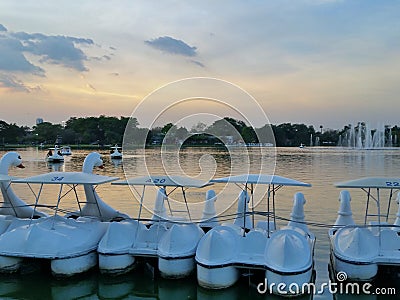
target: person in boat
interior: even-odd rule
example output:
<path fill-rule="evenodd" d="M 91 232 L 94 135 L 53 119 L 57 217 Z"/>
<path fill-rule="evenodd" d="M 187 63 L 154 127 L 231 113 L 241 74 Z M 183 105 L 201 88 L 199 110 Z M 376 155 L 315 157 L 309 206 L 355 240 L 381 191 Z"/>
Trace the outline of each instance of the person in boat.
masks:
<path fill-rule="evenodd" d="M 50 148 L 47 154 L 47 157 L 54 155 L 53 154 L 51 149 Z"/>
<path fill-rule="evenodd" d="M 60 157 L 62 155 L 60 150 L 58 150 L 57 153 Z"/>

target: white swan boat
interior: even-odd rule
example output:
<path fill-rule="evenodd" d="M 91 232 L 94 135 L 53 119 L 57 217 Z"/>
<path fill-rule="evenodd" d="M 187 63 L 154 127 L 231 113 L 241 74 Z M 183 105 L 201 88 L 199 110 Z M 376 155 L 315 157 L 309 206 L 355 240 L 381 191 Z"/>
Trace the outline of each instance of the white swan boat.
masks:
<path fill-rule="evenodd" d="M 97 265 L 97 250 L 98 243 L 105 232 L 111 218 L 127 216 L 113 209 L 102 201 L 96 192 L 94 186 L 114 181 L 119 178 L 92 174 L 93 167 L 103 165 L 99 153 L 91 153 L 86 158 L 84 163 L 83 172 L 52 172 L 26 178 L 12 180 L 12 183 L 25 183 L 29 185 L 39 184 L 38 192 L 33 191 L 35 196 L 34 210 L 38 207 L 54 209 L 54 215 L 45 218 L 35 219 L 15 219 L 0 237 L 0 271 L 7 272 L 18 271 L 23 260 L 29 258 L 50 260 L 52 274 L 62 276 L 69 276 L 84 272 Z M 43 204 L 40 200 L 44 186 L 53 186 L 58 185 L 57 203 L 51 205 Z M 61 200 L 66 198 L 67 194 L 74 194 L 79 207 L 78 211 L 67 214 L 67 218 L 58 214 L 66 208 L 61 205 Z M 83 186 L 85 191 L 85 200 L 81 201 L 78 197 L 77 186 Z"/>
<path fill-rule="evenodd" d="M 200 226 L 213 227 L 217 222 L 214 204 L 216 197 L 213 191 L 207 191 L 207 198 L 201 224 L 194 223 L 190 214 L 185 192 L 187 188 L 201 188 L 211 184 L 197 180 L 176 176 L 162 176 L 147 176 L 112 182 L 118 185 L 143 186 L 143 190 L 140 194 L 140 206 L 137 220 L 132 220 L 111 224 L 99 244 L 98 250 L 100 271 L 104 273 L 123 273 L 133 268 L 137 259 L 141 257 L 153 257 L 158 259 L 158 269 L 163 277 L 174 278 L 185 277 L 195 270 L 194 258 L 198 242 L 204 233 Z M 152 219 L 146 224 L 140 220 L 145 190 L 149 186 L 158 187 L 154 210 Z M 172 210 L 169 199 L 171 191 L 181 190 L 185 206 L 185 210 Z M 166 213 L 165 202 L 167 202 L 170 210 L 170 215 Z M 180 214 L 184 213 L 184 217 L 178 217 L 176 213 Z M 166 188 L 173 189 L 168 193 Z"/>
<path fill-rule="evenodd" d="M 72 155 L 71 147 L 69 146 L 63 146 L 61 149 L 61 155 L 66 156 Z"/>
<path fill-rule="evenodd" d="M 0 210 L 0 215 L 8 216 L 12 216 L 18 218 L 35 218 L 44 217 L 48 215 L 36 210 L 30 206 L 23 200 L 16 195 L 11 186 L 11 180 L 16 179 L 15 177 L 8 176 L 9 169 L 12 167 L 25 168 L 22 162 L 21 156 L 16 152 L 8 152 L 3 155 L 0 161 L 0 184 L 1 192 L 3 197 L 3 201 Z"/>
<path fill-rule="evenodd" d="M 285 293 L 291 296 L 297 295 L 302 290 L 289 290 L 291 284 L 295 284 L 301 288 L 302 284 L 311 282 L 314 265 L 313 256 L 315 241 L 315 237 L 308 229 L 304 221 L 304 209 L 305 200 L 302 193 L 295 193 L 294 202 L 290 220 L 286 227 L 278 229 L 276 224 L 275 205 L 275 192 L 284 186 L 308 187 L 310 184 L 279 176 L 271 175 L 245 174 L 211 180 L 216 183 L 234 183 L 243 187 L 239 197 L 238 214 L 234 224 L 223 224 L 212 229 L 200 240 L 196 253 L 197 271 L 197 278 L 200 286 L 211 289 L 219 289 L 231 286 L 238 280 L 241 270 L 260 269 L 265 272 L 265 281 L 274 288 L 270 292 L 281 295 Z M 254 211 L 248 212 L 247 204 L 253 200 L 253 193 L 256 184 L 262 184 L 267 186 L 267 211 L 260 214 L 267 217 L 255 224 Z M 279 293 L 276 289 L 279 283 L 283 285 Z"/>
<path fill-rule="evenodd" d="M 3 201 L 1 201 L 0 212 L 0 234 L 4 233 L 9 227 L 12 222 L 18 218 L 38 218 L 47 216 L 47 215 L 34 209 L 16 195 L 13 190 L 11 186 L 11 180 L 17 179 L 8 175 L 9 168 L 13 167 L 24 168 L 20 155 L 16 152 L 8 152 L 4 154 L 0 161 L 0 185 Z"/>
<path fill-rule="evenodd" d="M 49 151 L 46 156 L 46 161 L 52 163 L 57 163 L 64 162 L 64 158 L 61 152 L 61 150 L 58 146 L 57 144 L 54 148 L 49 148 Z"/>
<path fill-rule="evenodd" d="M 390 208 L 397 191 L 397 203 L 400 204 L 400 178 L 368 177 L 335 184 L 336 187 L 348 189 L 360 189 L 366 193 L 366 207 L 364 219 L 364 224 L 356 225 L 352 216 L 352 212 L 350 204 L 351 198 L 350 193 L 346 190 L 340 191 L 340 208 L 338 212 L 338 216 L 334 227 L 329 230 L 329 235 L 331 246 L 331 265 L 335 273 L 345 272 L 349 280 L 354 280 L 369 281 L 374 279 L 377 275 L 380 268 L 393 268 L 395 273 L 399 274 L 400 262 L 400 208 L 399 206 L 395 221 L 390 224 Z"/>
<path fill-rule="evenodd" d="M 120 148 L 117 144 L 114 146 L 110 148 L 114 150 L 111 151 L 110 158 L 112 159 L 119 160 L 117 159 L 122 159 L 122 152 L 120 152 L 121 146 Z"/>

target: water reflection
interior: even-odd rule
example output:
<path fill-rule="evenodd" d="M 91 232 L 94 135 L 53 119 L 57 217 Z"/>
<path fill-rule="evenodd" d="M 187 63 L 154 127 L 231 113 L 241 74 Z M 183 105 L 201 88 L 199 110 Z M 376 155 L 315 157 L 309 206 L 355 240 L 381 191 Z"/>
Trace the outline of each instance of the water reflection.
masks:
<path fill-rule="evenodd" d="M 113 158 L 110 159 L 112 164 L 113 164 L 115 168 L 120 167 L 118 166 L 122 165 L 122 159 L 111 159 Z"/>
<path fill-rule="evenodd" d="M 64 162 L 54 163 L 50 162 L 46 162 L 46 164 L 49 170 L 53 172 L 64 172 L 65 170 Z"/>
<path fill-rule="evenodd" d="M 306 198 L 305 213 L 307 221 L 329 224 L 333 224 L 337 216 L 339 191 L 332 183 L 368 176 L 399 176 L 400 164 L 400 149 L 380 150 L 360 150 L 314 147 L 301 148 L 278 148 L 276 154 L 260 156 L 259 151 L 248 148 L 252 171 L 257 172 L 256 167 L 263 158 L 267 164 L 276 159 L 276 174 L 311 183 L 313 188 L 302 189 L 292 188 L 278 190 L 277 215 L 287 218 L 290 214 L 294 192 L 303 192 Z M 99 299 L 150 298 L 169 299 L 166 297 L 209 299 L 241 299 L 245 298 L 276 299 L 270 295 L 262 296 L 257 294 L 256 288 L 244 280 L 231 288 L 223 291 L 209 291 L 198 287 L 195 277 L 184 280 L 174 281 L 156 278 L 144 271 L 113 278 L 104 277 L 95 272 L 76 279 L 60 281 L 45 274 L 28 274 L 16 276 L 0 276 L 0 298 L 49 299 L 61 299 L 61 294 L 67 299 L 76 292 L 76 297 Z M 149 172 L 153 174 L 163 174 L 163 165 L 160 159 L 159 149 L 138 149 L 124 153 L 123 163 L 116 165 L 110 160 L 108 151 L 102 151 L 105 169 L 96 169 L 94 173 L 124 178 L 127 173 L 129 177 L 145 175 Z M 233 159 L 226 150 L 211 148 L 187 148 L 182 150 L 180 162 L 184 171 L 191 175 L 199 174 L 202 168 L 207 172 L 215 172 L 216 177 L 230 176 L 232 159 L 236 160 L 240 159 L 240 153 L 232 151 Z M 128 187 L 107 185 L 97 187 L 97 191 L 106 202 L 120 211 L 136 217 L 138 213 L 138 197 Z M 10 176 L 25 177 L 55 170 L 56 166 L 47 165 L 44 159 L 46 150 L 30 149 L 18 149 L 26 168 L 22 170 L 14 168 L 10 171 Z M 326 228 L 311 227 L 317 238 L 315 253 L 315 260 L 317 273 L 316 284 L 319 285 L 328 281 L 329 244 Z M 224 211 L 231 205 L 227 212 L 236 213 L 236 199 L 240 188 L 232 187 L 219 196 L 215 204 L 218 212 Z M 65 160 L 64 164 L 58 167 L 60 171 L 80 171 L 85 157 L 91 151 L 75 149 L 73 155 Z M 365 198 L 363 194 L 351 190 L 352 198 L 353 216 L 357 222 L 363 222 L 362 214 L 365 210 Z M 206 189 L 188 191 L 188 200 L 200 204 L 205 198 Z M 15 184 L 13 187 L 17 195 L 26 200 L 33 200 L 31 191 L 25 186 Z M 144 201 L 150 210 L 142 214 L 148 218 L 154 203 L 155 195 L 149 188 L 149 195 Z M 390 299 L 383 296 L 375 297 L 368 295 L 352 296 L 351 299 Z M 203 205 L 194 206 L 194 217 L 201 216 Z M 332 295 L 326 293 L 322 295 L 315 295 L 314 299 L 333 299 Z M 210 187 L 218 193 L 223 189 L 219 184 Z M 349 295 L 336 295 L 337 299 L 349 300 Z M 212 155 L 213 159 L 206 159 L 200 163 L 201 159 L 205 154 Z M 393 204 L 392 213 L 397 211 L 397 206 Z M 266 202 L 261 202 L 258 207 L 262 209 Z M 264 192 L 260 186 L 258 194 Z M 0 150 L 0 155 L 6 153 Z M 239 173 L 245 172 L 245 167 Z"/>
<path fill-rule="evenodd" d="M 188 278 L 177 280 L 171 280 L 162 278 L 157 275 L 154 278 L 151 272 L 141 269 L 131 273 L 115 277 L 101 275 L 94 271 L 88 274 L 66 279 L 57 279 L 45 274 L 41 272 L 37 272 L 23 275 L 0 276 L 0 295 L 2 299 L 52 299 L 56 300 L 75 299 L 156 299 L 165 300 L 176 299 L 223 300 L 227 299 L 231 300 L 240 299 L 265 299 L 278 300 L 282 298 L 270 294 L 262 295 L 258 293 L 254 284 L 250 284 L 247 280 L 242 280 L 236 285 L 226 289 L 220 290 L 210 290 L 204 289 L 197 285 L 196 278 L 192 276 Z M 312 299 L 312 295 L 307 295 L 295 299 L 302 300 L 307 300 Z"/>

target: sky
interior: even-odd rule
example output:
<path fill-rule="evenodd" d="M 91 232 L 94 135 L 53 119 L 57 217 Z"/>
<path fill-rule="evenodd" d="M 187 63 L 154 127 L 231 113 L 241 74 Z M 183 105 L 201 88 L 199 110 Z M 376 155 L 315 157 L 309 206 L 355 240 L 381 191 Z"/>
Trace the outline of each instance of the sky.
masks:
<path fill-rule="evenodd" d="M 374 127 L 380 124 L 400 125 L 400 17 L 400 1 L 380 0 L 315 0 L 183 1 L 127 0 L 113 1 L 91 0 L 81 1 L 1 0 L 0 8 L 0 119 L 10 123 L 33 126 L 37 117 L 53 123 L 60 123 L 72 117 L 99 116 L 135 116 L 141 124 L 147 124 L 145 109 L 137 109 L 143 105 L 157 113 L 163 105 L 146 100 L 155 93 L 159 93 L 158 101 L 170 96 L 163 87 L 174 87 L 177 95 L 181 95 L 179 89 L 189 87 L 175 83 L 188 78 L 212 78 L 245 92 L 258 105 L 251 104 L 250 114 L 261 108 L 270 122 L 276 125 L 285 122 L 302 123 L 319 127 L 339 129 L 346 125 L 364 121 Z M 186 114 L 209 113 L 204 104 L 186 102 L 184 106 L 176 106 L 165 115 L 163 119 L 178 123 Z M 188 97 L 220 97 L 227 107 L 235 95 L 202 94 L 207 88 L 200 85 L 190 92 Z M 215 109 L 222 116 L 232 114 L 222 108 Z M 259 125 L 265 119 L 256 119 L 253 123 Z"/>

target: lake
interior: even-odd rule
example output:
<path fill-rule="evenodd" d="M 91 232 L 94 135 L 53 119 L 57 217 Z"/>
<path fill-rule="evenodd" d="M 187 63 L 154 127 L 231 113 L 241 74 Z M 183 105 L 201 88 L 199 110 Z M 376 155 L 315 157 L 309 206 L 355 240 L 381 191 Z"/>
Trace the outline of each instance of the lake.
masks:
<path fill-rule="evenodd" d="M 276 203 L 277 215 L 286 218 L 290 217 L 294 192 L 303 192 L 306 199 L 305 211 L 306 221 L 314 223 L 330 225 L 335 222 L 339 205 L 338 198 L 340 190 L 334 187 L 333 183 L 369 176 L 400 177 L 400 149 L 362 150 L 330 147 L 280 148 L 265 148 L 261 151 L 256 147 L 247 149 L 247 153 L 241 149 L 205 148 L 184 148 L 179 152 L 175 149 L 164 149 L 161 154 L 159 149 L 140 149 L 124 154 L 124 161 L 111 161 L 108 150 L 98 151 L 103 155 L 104 169 L 96 169 L 95 173 L 122 178 L 152 174 L 184 174 L 205 180 L 215 177 L 223 177 L 232 174 L 266 172 L 291 178 L 312 184 L 310 188 L 285 187 L 277 192 Z M 123 276 L 111 277 L 103 276 L 94 271 L 71 279 L 59 280 L 36 270 L 36 266 L 29 266 L 24 274 L 0 276 L 0 299 L 197 299 L 232 299 L 255 298 L 281 299 L 279 297 L 261 296 L 256 291 L 255 284 L 244 278 L 234 287 L 220 291 L 207 291 L 197 285 L 195 276 L 184 280 L 167 280 L 160 278 L 149 268 L 143 266 L 129 274 Z M 45 162 L 46 149 L 29 148 L 17 150 L 22 157 L 25 169 L 10 169 L 10 175 L 22 177 L 53 171 L 80 171 L 88 150 L 74 150 L 72 156 L 66 157 L 65 163 L 52 165 Z M 227 186 L 216 184 L 202 189 L 189 189 L 186 194 L 193 219 L 200 218 L 207 189 L 214 189 L 218 195 L 216 206 L 218 213 L 236 213 L 236 201 L 240 189 L 234 185 Z M 117 186 L 105 184 L 96 189 L 102 199 L 115 208 L 134 217 L 138 217 L 139 197 L 135 191 L 126 186 Z M 308 226 L 317 238 L 315 253 L 316 285 L 328 282 L 329 241 L 326 227 Z M 365 209 L 365 195 L 357 190 L 351 190 L 353 215 L 357 223 L 362 223 Z M 144 200 L 144 209 L 142 217 L 150 217 L 155 197 L 155 189 L 149 189 Z M 260 186 L 256 188 L 254 205 L 256 210 L 261 210 L 266 206 L 264 186 Z M 13 183 L 14 191 L 22 198 L 33 202 L 33 196 L 28 187 Z M 347 296 L 336 297 L 340 299 L 396 299 L 386 296 Z M 55 201 L 57 194 L 52 188 L 43 192 L 43 196 Z M 181 197 L 171 195 L 171 205 L 179 206 L 184 204 Z M 321 295 L 315 295 L 313 299 L 334 299 L 328 291 Z M 66 199 L 64 205 L 66 209 L 73 209 L 74 202 Z M 393 204 L 390 215 L 395 216 L 398 206 Z M 285 222 L 280 221 L 277 225 L 284 226 Z M 6 153 L 0 150 L 0 155 Z M 393 283 L 399 285 L 399 280 Z"/>

